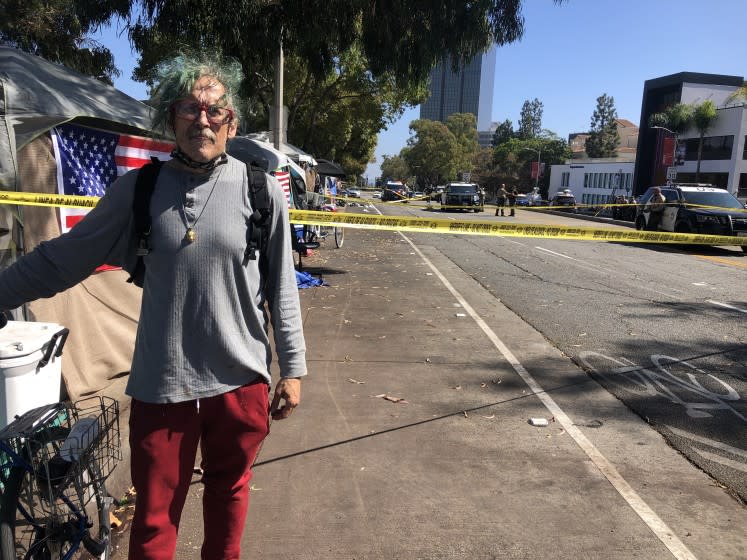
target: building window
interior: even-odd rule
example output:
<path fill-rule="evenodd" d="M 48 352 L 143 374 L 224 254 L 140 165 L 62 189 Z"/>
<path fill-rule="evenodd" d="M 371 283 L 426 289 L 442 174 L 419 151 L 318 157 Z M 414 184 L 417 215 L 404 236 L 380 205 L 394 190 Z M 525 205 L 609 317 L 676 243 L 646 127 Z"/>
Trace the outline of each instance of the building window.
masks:
<path fill-rule="evenodd" d="M 747 160 L 747 136 L 745 136 L 745 139 L 743 153 L 742 159 Z"/>
<path fill-rule="evenodd" d="M 730 135 L 728 136 L 721 136 L 703 137 L 703 143 L 701 161 L 710 160 L 729 160 L 732 156 L 734 136 Z M 698 155 L 699 138 L 691 138 L 685 140 L 685 160 L 693 161 L 697 161 Z"/>
<path fill-rule="evenodd" d="M 738 186 L 738 190 L 737 197 L 747 197 L 747 173 L 741 173 L 739 182 Z"/>

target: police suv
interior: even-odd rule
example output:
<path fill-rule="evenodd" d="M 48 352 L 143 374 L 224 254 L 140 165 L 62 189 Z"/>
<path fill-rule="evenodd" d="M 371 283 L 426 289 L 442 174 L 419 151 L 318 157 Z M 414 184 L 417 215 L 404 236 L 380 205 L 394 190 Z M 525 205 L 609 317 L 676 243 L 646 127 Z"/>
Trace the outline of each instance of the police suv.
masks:
<path fill-rule="evenodd" d="M 724 189 L 712 187 L 711 185 L 681 183 L 658 187 L 666 200 L 666 205 L 658 226 L 659 230 L 671 232 L 744 237 L 746 245 L 741 245 L 743 251 L 747 252 L 747 212 L 744 205 L 732 194 Z M 649 229 L 648 224 L 650 213 L 646 205 L 653 193 L 654 187 L 650 187 L 639 200 L 635 221 L 636 229 L 641 230 Z"/>

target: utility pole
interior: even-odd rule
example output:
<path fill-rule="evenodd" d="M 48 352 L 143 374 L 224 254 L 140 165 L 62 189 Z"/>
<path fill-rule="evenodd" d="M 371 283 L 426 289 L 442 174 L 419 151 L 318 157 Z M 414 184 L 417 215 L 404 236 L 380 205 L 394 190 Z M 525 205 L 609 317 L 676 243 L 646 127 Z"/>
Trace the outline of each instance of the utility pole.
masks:
<path fill-rule="evenodd" d="M 275 94 L 274 99 L 275 105 L 274 109 L 275 113 L 275 126 L 273 132 L 273 143 L 276 150 L 280 151 L 280 145 L 284 142 L 283 133 L 283 87 L 284 63 L 282 39 L 282 26 L 279 35 L 279 48 L 275 71 Z"/>
<path fill-rule="evenodd" d="M 538 181 L 540 173 L 541 167 L 541 145 L 540 148 L 536 149 L 528 147 L 525 147 L 522 149 L 531 151 L 536 152 L 538 156 L 537 161 L 537 171 L 535 177 L 535 192 L 539 192 L 538 185 Z"/>

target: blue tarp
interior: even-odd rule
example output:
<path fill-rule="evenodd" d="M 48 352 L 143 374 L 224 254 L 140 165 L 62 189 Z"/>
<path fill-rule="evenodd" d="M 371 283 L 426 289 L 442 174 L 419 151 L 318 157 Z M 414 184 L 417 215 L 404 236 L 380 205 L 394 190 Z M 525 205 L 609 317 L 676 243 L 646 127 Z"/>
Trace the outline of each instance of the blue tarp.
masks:
<path fill-rule="evenodd" d="M 297 285 L 299 289 L 301 289 L 319 286 L 325 286 L 328 284 L 319 278 L 316 278 L 310 274 L 305 272 L 296 271 Z"/>

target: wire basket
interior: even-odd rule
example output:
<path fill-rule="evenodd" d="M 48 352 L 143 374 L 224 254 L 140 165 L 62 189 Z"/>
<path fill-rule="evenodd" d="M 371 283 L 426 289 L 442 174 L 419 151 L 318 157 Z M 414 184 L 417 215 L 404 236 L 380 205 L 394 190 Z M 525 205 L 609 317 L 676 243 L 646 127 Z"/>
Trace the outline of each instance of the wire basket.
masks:
<path fill-rule="evenodd" d="M 11 435 L 5 441 L 13 451 L 33 468 L 33 474 L 23 475 L 28 477 L 19 498 L 26 509 L 35 512 L 35 516 L 69 517 L 74 510 L 82 511 L 93 499 L 101 496 L 99 489 L 112 472 L 121 456 L 118 401 L 107 397 L 92 397 L 69 404 L 54 405 L 38 418 L 23 416 L 18 420 L 15 432 L 0 435 Z M 13 429 L 15 423 L 7 427 Z"/>
<path fill-rule="evenodd" d="M 305 194 L 307 206 L 311 209 L 320 208 L 325 202 L 325 196 L 319 193 L 306 191 Z"/>

